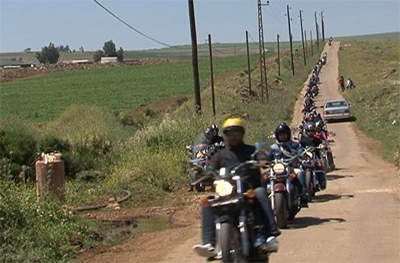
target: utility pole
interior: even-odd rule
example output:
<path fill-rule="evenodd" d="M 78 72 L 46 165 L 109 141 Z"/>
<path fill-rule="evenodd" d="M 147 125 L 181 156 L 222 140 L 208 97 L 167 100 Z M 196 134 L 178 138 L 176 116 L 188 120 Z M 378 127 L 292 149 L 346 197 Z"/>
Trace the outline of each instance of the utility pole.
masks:
<path fill-rule="evenodd" d="M 264 85 L 265 85 L 267 100 L 269 99 L 267 82 L 266 67 L 265 51 L 264 42 L 263 26 L 262 15 L 262 7 L 261 0 L 258 0 L 258 14 L 259 34 L 259 42 L 260 62 L 260 68 L 261 84 L 260 82 L 261 90 L 261 98 L 263 102 Z"/>
<path fill-rule="evenodd" d="M 306 30 L 304 30 L 304 38 L 306 53 L 307 58 L 309 54 L 308 52 L 307 41 Z"/>
<path fill-rule="evenodd" d="M 324 30 L 325 32 L 324 27 L 323 12 L 324 11 L 321 11 L 321 19 L 322 33 L 322 38 L 324 43 L 325 41 L 325 33 Z"/>
<path fill-rule="evenodd" d="M 287 12 L 288 22 L 289 36 L 290 44 L 291 58 L 291 62 L 292 72 L 294 76 L 295 74 L 294 63 L 293 58 L 293 54 L 292 39 L 291 28 L 290 24 L 290 20 L 289 5 L 287 5 Z"/>
<path fill-rule="evenodd" d="M 306 59 L 305 46 L 304 41 L 303 26 L 302 14 L 302 10 L 298 11 L 300 12 L 300 19 L 301 29 L 302 43 L 303 51 L 304 65 L 306 65 Z"/>
<path fill-rule="evenodd" d="M 248 35 L 248 31 L 246 31 L 246 40 L 247 54 L 248 70 L 248 74 L 249 90 L 249 97 L 253 96 L 252 95 L 251 78 L 251 70 L 250 63 L 249 48 Z"/>
<path fill-rule="evenodd" d="M 277 36 L 277 41 L 278 57 L 278 76 L 280 76 L 280 43 L 279 39 L 280 37 L 278 33 Z"/>
<path fill-rule="evenodd" d="M 313 55 L 313 48 L 312 35 L 312 30 L 310 30 L 310 35 L 311 41 L 310 39 L 311 43 L 311 55 Z"/>
<path fill-rule="evenodd" d="M 316 33 L 317 45 L 318 51 L 319 49 L 319 35 L 318 30 L 319 32 L 318 26 L 316 12 L 315 13 L 315 19 Z"/>
<path fill-rule="evenodd" d="M 189 14 L 190 20 L 191 36 L 192 52 L 192 56 L 193 78 L 194 84 L 195 106 L 195 110 L 197 114 L 201 114 L 201 100 L 200 89 L 199 76 L 198 61 L 197 42 L 196 29 L 195 20 L 194 5 L 193 0 L 188 0 Z"/>
<path fill-rule="evenodd" d="M 213 116 L 217 115 L 216 114 L 215 104 L 214 87 L 214 83 L 213 66 L 212 51 L 212 47 L 211 36 L 209 33 L 208 38 L 209 49 L 210 63 L 211 84 L 212 98 L 212 104 Z"/>

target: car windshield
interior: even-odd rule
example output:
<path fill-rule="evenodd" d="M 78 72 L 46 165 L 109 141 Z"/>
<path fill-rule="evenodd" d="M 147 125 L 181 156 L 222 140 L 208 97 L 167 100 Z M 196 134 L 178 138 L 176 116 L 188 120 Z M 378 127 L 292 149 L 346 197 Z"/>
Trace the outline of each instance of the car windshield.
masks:
<path fill-rule="evenodd" d="M 329 108 L 342 107 L 347 107 L 347 103 L 344 101 L 336 101 L 332 102 L 327 102 L 325 108 Z"/>

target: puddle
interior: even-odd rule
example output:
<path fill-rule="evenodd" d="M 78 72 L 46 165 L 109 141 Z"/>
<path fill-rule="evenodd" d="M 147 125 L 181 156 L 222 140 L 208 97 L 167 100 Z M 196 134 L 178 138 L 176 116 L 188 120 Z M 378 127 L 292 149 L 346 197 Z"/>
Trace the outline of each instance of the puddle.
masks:
<path fill-rule="evenodd" d="M 124 235 L 128 235 L 146 233 L 154 232 L 172 228 L 173 226 L 166 217 L 153 217 L 149 218 L 142 218 L 120 221 L 107 221 L 103 223 L 108 226 L 107 237 L 110 238 L 114 238 L 118 236 Z"/>

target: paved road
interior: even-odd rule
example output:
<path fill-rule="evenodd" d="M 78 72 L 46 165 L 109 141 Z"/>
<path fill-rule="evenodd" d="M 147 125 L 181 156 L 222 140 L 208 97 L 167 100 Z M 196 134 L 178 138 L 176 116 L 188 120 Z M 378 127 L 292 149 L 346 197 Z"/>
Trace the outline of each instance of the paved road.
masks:
<path fill-rule="evenodd" d="M 335 142 L 333 148 L 337 170 L 328 174 L 328 186 L 327 190 L 317 193 L 315 200 L 307 209 L 302 209 L 295 219 L 279 238 L 280 244 L 279 252 L 271 256 L 270 262 L 396 262 L 400 262 L 400 237 L 399 170 L 381 160 L 374 150 L 376 143 L 359 132 L 355 131 L 353 123 L 347 122 L 329 124 L 329 130 L 336 132 Z M 149 262 L 172 263 L 184 262 L 199 263 L 205 261 L 192 252 L 191 247 L 200 242 L 200 231 L 198 210 L 193 209 L 181 211 L 181 217 L 189 220 L 190 226 L 183 228 L 148 234 L 135 238 L 129 243 L 112 248 L 100 255 L 83 260 L 83 262 Z M 320 76 L 322 82 L 320 86 L 321 90 L 317 103 L 321 105 L 326 99 L 341 98 L 337 87 L 338 67 L 339 63 L 337 55 L 340 43 L 334 42 L 332 46 L 325 47 L 328 57 L 327 65 L 322 69 Z M 299 114 L 295 114 L 295 118 L 300 118 Z"/>

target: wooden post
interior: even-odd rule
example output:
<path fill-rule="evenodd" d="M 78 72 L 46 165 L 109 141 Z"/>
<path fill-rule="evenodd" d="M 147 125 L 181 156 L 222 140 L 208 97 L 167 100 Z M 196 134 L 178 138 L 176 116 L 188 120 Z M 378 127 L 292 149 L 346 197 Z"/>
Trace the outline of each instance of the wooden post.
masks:
<path fill-rule="evenodd" d="M 210 65 L 211 82 L 212 100 L 212 106 L 213 114 L 215 117 L 216 113 L 215 104 L 214 87 L 214 83 L 213 68 L 212 50 L 211 36 L 209 33 L 208 38 L 209 47 Z"/>

